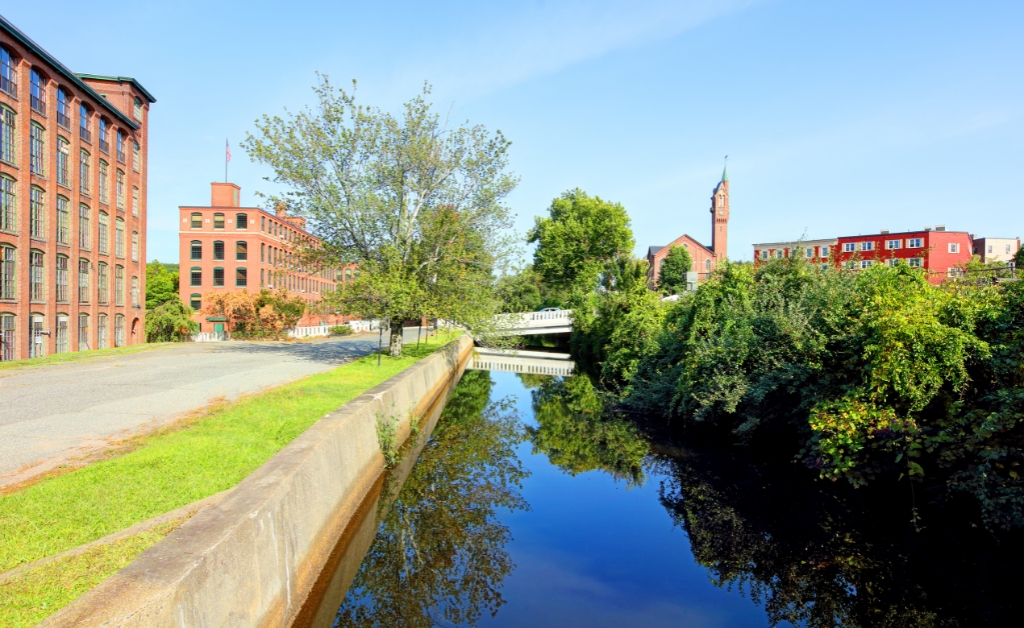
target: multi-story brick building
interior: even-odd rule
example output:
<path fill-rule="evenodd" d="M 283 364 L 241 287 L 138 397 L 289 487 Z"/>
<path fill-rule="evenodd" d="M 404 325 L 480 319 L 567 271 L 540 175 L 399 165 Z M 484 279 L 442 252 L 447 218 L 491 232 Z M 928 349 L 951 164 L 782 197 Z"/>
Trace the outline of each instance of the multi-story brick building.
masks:
<path fill-rule="evenodd" d="M 983 263 L 996 262 L 1006 263 L 1014 260 L 1016 254 L 1020 247 L 1020 238 L 996 238 L 986 237 L 984 238 L 976 238 L 973 242 L 973 254 L 978 255 Z"/>
<path fill-rule="evenodd" d="M 941 283 L 945 278 L 959 276 L 964 265 L 972 259 L 973 243 L 970 233 L 955 231 L 946 231 L 942 224 L 933 229 L 929 226 L 920 231 L 893 233 L 883 231 L 877 234 L 839 237 L 837 244 L 837 263 L 844 269 L 863 269 L 877 263 L 895 264 L 904 261 L 911 267 L 926 269 L 931 283 Z"/>
<path fill-rule="evenodd" d="M 145 334 L 145 277 L 148 120 L 154 97 L 133 78 L 74 73 L 0 16 L 0 360 L 34 357 L 52 353 L 143 343 Z"/>
<path fill-rule="evenodd" d="M 258 207 L 240 207 L 240 187 L 232 183 L 211 183 L 211 206 L 181 206 L 179 227 L 180 299 L 197 311 L 201 309 L 204 295 L 213 292 L 276 290 L 281 288 L 308 301 L 308 309 L 298 325 L 339 324 L 347 320 L 324 306 L 323 297 L 335 290 L 338 283 L 352 280 L 357 271 L 353 265 L 336 268 L 314 268 L 304 265 L 299 253 L 301 249 L 319 246 L 320 240 L 306 231 L 306 220 L 298 216 L 289 216 L 285 207 L 280 204 L 272 214 Z M 211 320 L 197 314 L 195 318 L 203 332 L 224 331 L 223 322 L 215 317 Z"/>
<path fill-rule="evenodd" d="M 728 225 L 730 216 L 729 197 L 729 180 L 727 169 L 723 169 L 721 181 L 714 188 L 711 200 L 712 239 L 710 248 L 702 244 L 688 234 L 684 234 L 666 245 L 649 247 L 647 255 L 649 285 L 651 289 L 655 288 L 663 260 L 674 246 L 684 247 L 692 258 L 692 270 L 705 277 L 713 271 L 719 260 L 724 260 L 727 256 Z"/>

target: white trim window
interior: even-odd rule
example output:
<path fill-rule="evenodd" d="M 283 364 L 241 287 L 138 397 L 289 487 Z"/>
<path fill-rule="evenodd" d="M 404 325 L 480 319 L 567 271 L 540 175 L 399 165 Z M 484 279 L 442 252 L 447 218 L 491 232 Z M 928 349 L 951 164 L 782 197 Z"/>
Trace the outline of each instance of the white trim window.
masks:
<path fill-rule="evenodd" d="M 861 260 L 860 265 L 861 269 L 866 269 L 872 266 L 874 261 L 870 260 Z"/>
<path fill-rule="evenodd" d="M 886 240 L 886 250 L 896 250 L 900 249 L 902 245 L 902 241 L 899 239 L 892 240 Z"/>
<path fill-rule="evenodd" d="M 891 258 L 887 260 L 886 261 L 887 266 L 891 267 L 895 267 L 899 265 L 901 261 L 900 259 L 895 258 Z"/>
<path fill-rule="evenodd" d="M 830 253 L 829 246 L 825 245 L 827 246 L 821 246 L 819 250 L 820 250 L 820 257 L 822 258 L 826 258 L 828 257 Z"/>
<path fill-rule="evenodd" d="M 856 251 L 857 247 L 856 243 L 848 242 L 843 244 L 843 253 L 851 253 Z"/>
<path fill-rule="evenodd" d="M 959 243 L 954 243 L 950 242 L 952 243 L 948 243 L 948 252 L 952 254 L 957 254 L 960 252 L 960 248 Z M 949 275 L 952 276 L 954 275 Z"/>
<path fill-rule="evenodd" d="M 908 258 L 908 265 L 912 268 L 921 268 L 923 265 L 923 258 Z"/>
<path fill-rule="evenodd" d="M 873 251 L 874 249 L 874 242 L 869 241 L 867 242 L 863 242 L 862 241 L 860 250 L 865 251 Z"/>
<path fill-rule="evenodd" d="M 907 240 L 907 248 L 923 248 L 923 238 L 911 238 Z"/>
<path fill-rule="evenodd" d="M 814 256 L 814 248 L 812 247 L 806 247 L 805 250 L 805 257 L 809 259 L 813 258 Z"/>

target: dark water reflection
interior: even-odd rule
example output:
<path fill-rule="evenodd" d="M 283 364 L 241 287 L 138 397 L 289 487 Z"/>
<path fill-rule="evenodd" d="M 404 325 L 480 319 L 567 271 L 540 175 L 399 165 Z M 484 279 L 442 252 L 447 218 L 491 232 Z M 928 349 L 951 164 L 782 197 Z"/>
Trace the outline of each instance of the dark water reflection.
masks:
<path fill-rule="evenodd" d="M 465 374 L 396 500 L 381 512 L 377 535 L 337 613 L 336 626 L 446 626 L 482 624 L 516 626 L 934 626 L 1021 625 L 1019 537 L 992 537 L 954 506 L 929 509 L 918 526 L 909 525 L 904 491 L 885 496 L 845 493 L 809 479 L 798 467 L 753 459 L 740 449 L 717 450 L 650 434 L 650 426 L 607 416 L 585 376 L 561 379 L 477 371 Z"/>

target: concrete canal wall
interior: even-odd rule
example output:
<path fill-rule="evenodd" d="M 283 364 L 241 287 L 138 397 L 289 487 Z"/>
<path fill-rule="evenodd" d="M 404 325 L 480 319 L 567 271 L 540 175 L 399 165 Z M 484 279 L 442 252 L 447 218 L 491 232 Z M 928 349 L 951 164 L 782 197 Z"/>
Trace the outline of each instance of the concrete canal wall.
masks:
<path fill-rule="evenodd" d="M 467 335 L 321 419 L 234 488 L 220 503 L 200 512 L 117 574 L 44 622 L 43 626 L 213 627 L 217 626 L 260 627 L 289 625 L 306 603 L 341 534 L 378 483 L 385 467 L 377 436 L 378 417 L 397 418 L 396 444 L 408 440 L 411 422 L 434 414 L 438 399 L 445 395 L 461 375 L 472 354 L 472 339 Z"/>

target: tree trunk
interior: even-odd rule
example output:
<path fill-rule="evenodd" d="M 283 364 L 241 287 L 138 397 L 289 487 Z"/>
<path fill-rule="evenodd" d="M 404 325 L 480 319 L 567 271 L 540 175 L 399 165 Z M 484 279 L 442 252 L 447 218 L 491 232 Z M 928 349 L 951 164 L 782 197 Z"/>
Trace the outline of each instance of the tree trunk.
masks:
<path fill-rule="evenodd" d="M 403 335 L 402 320 L 391 320 L 390 325 L 389 355 L 392 357 L 401 357 L 402 353 L 402 343 Z"/>

